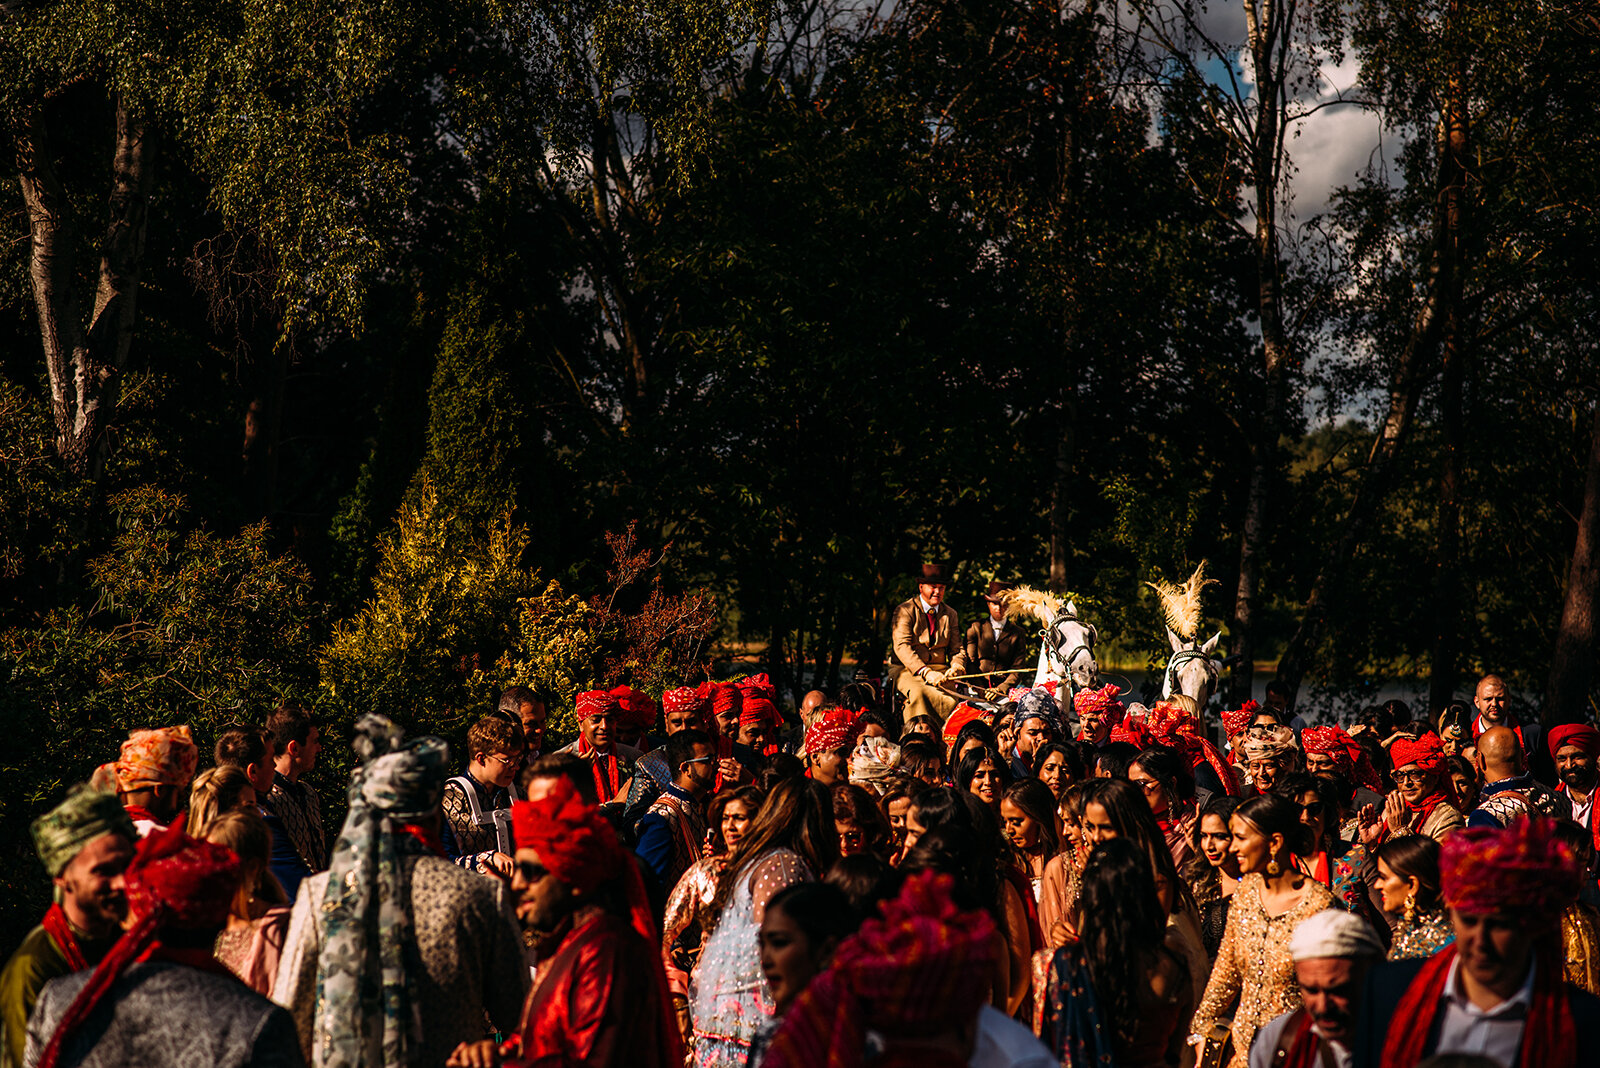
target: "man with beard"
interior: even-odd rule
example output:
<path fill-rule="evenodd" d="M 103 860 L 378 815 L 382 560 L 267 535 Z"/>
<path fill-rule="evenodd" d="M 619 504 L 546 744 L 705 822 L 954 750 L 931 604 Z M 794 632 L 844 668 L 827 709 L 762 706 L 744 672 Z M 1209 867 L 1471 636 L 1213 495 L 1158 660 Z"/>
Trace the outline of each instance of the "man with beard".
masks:
<path fill-rule="evenodd" d="M 623 820 L 624 826 L 634 826 L 673 779 L 675 774 L 664 745 L 641 756 L 635 765 L 633 776 L 629 784 Z M 706 730 L 715 747 L 717 736 L 711 713 L 709 690 L 704 688 L 680 687 L 664 691 L 661 701 L 662 716 L 666 740 L 687 729 Z"/>
<path fill-rule="evenodd" d="M 1249 1068 L 1313 1068 L 1349 1068 L 1352 1057 L 1350 1046 L 1359 999 L 1370 968 L 1384 957 L 1385 950 L 1375 931 L 1361 917 L 1336 909 L 1327 909 L 1299 923 L 1292 933 L 1289 946 L 1301 999 L 1301 1008 L 1274 1018 L 1257 1032 L 1249 1051 Z"/>
<path fill-rule="evenodd" d="M 653 874 L 664 899 L 685 872 L 700 856 L 705 828 L 704 803 L 716 780 L 715 751 L 710 737 L 700 730 L 691 728 L 671 735 L 665 747 L 665 757 L 675 775 L 635 827 L 637 842 L 636 852 Z"/>
<path fill-rule="evenodd" d="M 518 1029 L 506 1042 L 480 1041 L 458 1045 L 447 1064 L 469 1068 L 493 1068 L 502 1064 L 650 1068 L 679 1068 L 683 1062 L 680 1038 L 671 1014 L 656 930 L 636 867 L 597 808 L 581 799 L 569 781 L 557 778 L 536 799 L 513 804 L 513 822 L 517 848 L 513 891 L 519 895 L 518 918 L 537 938 L 537 980 L 526 1001 Z"/>
<path fill-rule="evenodd" d="M 1019 697 L 1013 721 L 1015 735 L 1009 760 L 1014 779 L 1030 778 L 1035 753 L 1049 743 L 1065 735 L 1060 722 L 1059 707 L 1054 699 L 1045 689 L 1028 690 Z"/>
<path fill-rule="evenodd" d="M 38 855 L 55 886 L 57 900 L 46 912 L 42 924 L 31 931 L 0 973 L 0 1066 L 16 1068 L 22 1064 L 27 1020 L 44 985 L 52 979 L 97 965 L 119 937 L 127 906 L 123 875 L 134 855 L 135 827 L 116 796 L 80 784 L 54 809 L 35 820 L 31 827 Z"/>
<path fill-rule="evenodd" d="M 1556 792 L 1569 803 L 1571 819 L 1593 833 L 1596 846 L 1600 850 L 1600 824 L 1595 817 L 1595 794 L 1600 785 L 1600 775 L 1597 771 L 1596 757 L 1600 752 L 1600 732 L 1586 723 L 1558 725 L 1549 732 L 1548 746 L 1559 780 Z"/>
<path fill-rule="evenodd" d="M 500 714 L 519 723 L 523 730 L 526 746 L 526 759 L 530 762 L 542 754 L 543 740 L 548 718 L 548 701 L 531 687 L 515 685 L 504 690 L 500 696 L 497 708 Z"/>

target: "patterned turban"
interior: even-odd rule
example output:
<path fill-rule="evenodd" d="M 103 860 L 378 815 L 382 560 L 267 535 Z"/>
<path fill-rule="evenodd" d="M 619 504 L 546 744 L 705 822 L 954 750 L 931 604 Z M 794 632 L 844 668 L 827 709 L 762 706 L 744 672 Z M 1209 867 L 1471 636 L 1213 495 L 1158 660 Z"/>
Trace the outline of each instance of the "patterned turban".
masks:
<path fill-rule="evenodd" d="M 693 712 L 703 716 L 709 713 L 710 707 L 709 693 L 693 687 L 681 687 L 667 690 L 662 696 L 661 704 L 665 713 Z"/>
<path fill-rule="evenodd" d="M 119 758 L 115 763 L 115 776 L 118 790 L 123 792 L 160 785 L 188 786 L 194 776 L 198 761 L 198 752 L 188 725 L 173 727 L 133 730 L 121 747 Z"/>
<path fill-rule="evenodd" d="M 1039 719 L 1044 721 L 1056 739 L 1061 739 L 1066 735 L 1060 714 L 1060 706 L 1052 695 L 1041 689 L 1033 689 L 1025 692 L 1020 698 L 1012 723 L 1018 728 L 1028 719 Z"/>
<path fill-rule="evenodd" d="M 863 737 L 855 746 L 849 758 L 848 767 L 848 782 L 862 786 L 876 793 L 881 793 L 887 782 L 898 773 L 902 759 L 901 747 L 885 738 Z"/>
<path fill-rule="evenodd" d="M 1227 738 L 1232 739 L 1247 729 L 1261 706 L 1254 699 L 1248 699 L 1240 708 L 1233 710 L 1225 710 L 1220 714 Z"/>
<path fill-rule="evenodd" d="M 619 708 L 618 700 L 613 693 L 597 689 L 582 692 L 577 695 L 575 703 L 577 716 L 580 720 L 609 711 L 615 713 Z"/>
<path fill-rule="evenodd" d="M 854 715 L 845 709 L 831 709 L 818 715 L 803 735 L 803 755 L 808 756 L 839 749 L 847 744 L 854 722 Z"/>
<path fill-rule="evenodd" d="M 1330 757 L 1338 774 L 1374 792 L 1382 793 L 1382 784 L 1365 748 L 1349 734 L 1337 726 L 1306 727 L 1300 734 L 1302 747 L 1307 754 L 1325 755 Z"/>
<path fill-rule="evenodd" d="M 1144 723 L 1151 744 L 1161 745 L 1177 750 L 1186 757 L 1193 772 L 1202 762 L 1210 765 L 1227 794 L 1236 795 L 1240 790 L 1235 774 L 1214 744 L 1201 735 L 1199 722 L 1192 714 L 1176 704 L 1161 701 L 1151 708 Z"/>
<path fill-rule="evenodd" d="M 626 859 L 615 832 L 596 806 L 587 803 L 564 776 L 553 781 L 552 788 L 538 800 L 512 802 L 513 831 L 517 847 L 536 850 L 544 866 L 563 883 L 589 894 L 621 873 Z"/>
<path fill-rule="evenodd" d="M 1280 758 L 1292 750 L 1296 748 L 1294 731 L 1290 728 L 1279 726 L 1250 728 L 1238 747 L 1246 761 Z"/>
<path fill-rule="evenodd" d="M 1441 740 L 1436 733 L 1430 731 L 1413 740 L 1403 736 L 1393 741 L 1388 750 L 1392 765 L 1397 771 L 1409 765 L 1415 765 L 1422 771 L 1436 772 L 1443 767 L 1444 754 Z"/>
<path fill-rule="evenodd" d="M 956 708 L 946 720 L 943 726 L 942 736 L 946 744 L 953 744 L 962 727 L 974 720 L 985 719 L 986 713 L 968 704 L 963 703 Z"/>
<path fill-rule="evenodd" d="M 1126 716 L 1110 731 L 1109 742 L 1124 742 L 1132 745 L 1141 750 L 1148 748 L 1152 745 L 1153 740 L 1147 729 L 1145 716 L 1135 714 Z"/>
<path fill-rule="evenodd" d="M 984 911 L 960 912 L 952 902 L 950 877 L 925 871 L 909 877 L 897 899 L 882 904 L 882 917 L 866 920 L 857 933 L 841 941 L 828 968 L 811 982 L 782 1020 L 762 1064 L 768 1068 L 853 1068 L 864 1063 L 865 1031 L 868 1026 L 892 1034 L 914 1034 L 971 1021 L 989 998 L 994 957 L 994 922 Z"/>
<path fill-rule="evenodd" d="M 96 789 L 86 784 L 79 784 L 71 789 L 65 799 L 53 809 L 33 821 L 31 828 L 36 850 L 48 874 L 53 878 L 59 875 L 86 846 L 105 834 L 119 833 L 133 843 L 139 839 L 132 821 L 116 796 Z"/>
<path fill-rule="evenodd" d="M 761 673 L 740 679 L 735 685 L 745 695 L 746 699 L 752 696 L 763 696 L 770 700 L 776 700 L 777 690 L 766 673 Z"/>
<path fill-rule="evenodd" d="M 611 689 L 610 694 L 616 698 L 618 706 L 618 725 L 626 727 L 647 730 L 655 725 L 657 708 L 656 702 L 645 693 L 624 685 Z"/>
<path fill-rule="evenodd" d="M 70 1037 L 77 1032 L 109 992 L 127 966 L 140 959 L 162 959 L 160 946 L 162 929 L 199 932 L 216 931 L 225 924 L 242 876 L 239 858 L 229 848 L 189 837 L 184 831 L 185 814 L 181 814 L 169 828 L 151 834 L 139 842 L 125 875 L 126 893 L 133 922 L 99 964 L 68 1007 L 37 1063 L 43 1068 L 55 1068 Z"/>
<path fill-rule="evenodd" d="M 1576 900 L 1582 883 L 1577 860 L 1571 848 L 1556 836 L 1552 819 L 1517 819 L 1508 827 L 1465 828 L 1446 838 L 1441 845 L 1440 862 L 1442 894 L 1449 905 L 1470 916 L 1514 912 L 1555 922 L 1564 909 Z"/>
<path fill-rule="evenodd" d="M 1600 732 L 1590 725 L 1581 723 L 1562 724 L 1550 730 L 1547 742 L 1548 750 L 1553 760 L 1558 750 L 1566 746 L 1574 746 L 1591 757 L 1600 754 Z"/>
<path fill-rule="evenodd" d="M 1115 684 L 1108 684 L 1097 690 L 1085 690 L 1078 692 L 1074 698 L 1074 709 L 1078 716 L 1101 714 L 1108 715 L 1113 724 L 1120 722 L 1125 712 L 1124 707 L 1118 699 L 1119 692 Z"/>

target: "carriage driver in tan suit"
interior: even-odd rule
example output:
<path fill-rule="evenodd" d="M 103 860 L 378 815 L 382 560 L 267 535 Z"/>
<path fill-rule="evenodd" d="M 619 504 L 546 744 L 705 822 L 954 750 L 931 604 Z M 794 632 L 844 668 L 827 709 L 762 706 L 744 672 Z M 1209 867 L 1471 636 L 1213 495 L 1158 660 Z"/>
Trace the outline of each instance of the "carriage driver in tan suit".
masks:
<path fill-rule="evenodd" d="M 919 714 L 930 714 L 942 722 L 960 701 L 937 688 L 947 675 L 960 675 L 968 670 L 967 657 L 957 613 L 942 602 L 949 576 L 944 565 L 925 564 L 914 575 L 918 582 L 918 595 L 899 605 L 895 610 L 892 622 L 892 643 L 895 660 L 890 669 L 897 689 L 905 699 L 904 715 L 907 720 Z"/>

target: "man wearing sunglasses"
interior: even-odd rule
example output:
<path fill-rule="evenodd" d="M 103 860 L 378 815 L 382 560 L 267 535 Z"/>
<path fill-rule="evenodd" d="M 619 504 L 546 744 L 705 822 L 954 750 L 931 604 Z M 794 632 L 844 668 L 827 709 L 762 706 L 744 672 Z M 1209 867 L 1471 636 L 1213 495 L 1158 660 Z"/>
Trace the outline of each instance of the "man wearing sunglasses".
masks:
<path fill-rule="evenodd" d="M 683 874 L 699 857 L 706 828 L 704 810 L 705 799 L 712 791 L 717 775 L 716 751 L 711 737 L 697 728 L 687 728 L 670 735 L 664 747 L 665 757 L 675 776 L 635 826 L 638 855 L 655 878 L 664 895 L 674 887 Z"/>

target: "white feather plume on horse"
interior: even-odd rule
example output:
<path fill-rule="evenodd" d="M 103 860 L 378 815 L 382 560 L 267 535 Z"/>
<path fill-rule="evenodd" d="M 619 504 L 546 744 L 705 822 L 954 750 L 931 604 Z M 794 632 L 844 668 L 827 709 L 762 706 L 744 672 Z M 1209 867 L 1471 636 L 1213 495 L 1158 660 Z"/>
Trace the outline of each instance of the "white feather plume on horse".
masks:
<path fill-rule="evenodd" d="M 1060 598 L 1046 591 L 1040 591 L 1026 585 L 1021 585 L 1002 594 L 1008 620 L 1014 621 L 1021 617 L 1031 617 L 1046 626 L 1060 615 L 1063 606 Z"/>
<path fill-rule="evenodd" d="M 1201 594 L 1206 586 L 1216 584 L 1216 580 L 1204 578 L 1206 562 L 1202 560 L 1188 580 L 1180 586 L 1161 580 L 1145 583 L 1158 593 L 1167 625 L 1174 633 L 1187 642 L 1192 642 L 1196 639 L 1202 620 Z"/>

